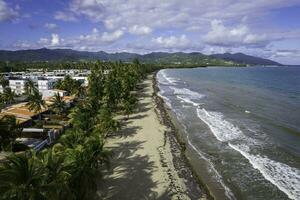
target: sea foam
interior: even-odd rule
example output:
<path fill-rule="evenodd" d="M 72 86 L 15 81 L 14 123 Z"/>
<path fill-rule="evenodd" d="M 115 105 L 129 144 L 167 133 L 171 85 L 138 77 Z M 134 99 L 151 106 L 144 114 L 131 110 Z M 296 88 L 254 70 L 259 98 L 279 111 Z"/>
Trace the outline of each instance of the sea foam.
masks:
<path fill-rule="evenodd" d="M 247 147 L 242 145 L 234 145 L 229 143 L 229 146 L 242 154 L 250 163 L 253 167 L 258 170 L 263 175 L 265 179 L 269 181 L 288 196 L 291 199 L 297 200 L 300 199 L 300 170 L 289 166 L 283 163 L 277 162 L 268 158 L 264 156 L 250 154 Z"/>
<path fill-rule="evenodd" d="M 187 136 L 187 140 L 190 147 L 203 159 L 208 163 L 210 168 L 209 170 L 213 171 L 213 172 L 215 175 L 216 180 L 219 182 L 224 189 L 225 190 L 225 194 L 228 198 L 229 199 L 233 200 L 235 199 L 234 195 L 230 189 L 231 188 L 227 187 L 223 180 L 222 176 L 219 173 L 215 168 L 212 162 L 206 157 L 204 152 L 200 151 L 195 145 L 193 145 L 188 136 L 188 133 Z"/>
<path fill-rule="evenodd" d="M 288 196 L 291 199 L 300 199 L 300 170 L 291 167 L 283 163 L 277 162 L 270 159 L 265 156 L 251 154 L 249 146 L 256 142 L 253 139 L 245 137 L 240 129 L 224 119 L 223 115 L 217 112 L 210 112 L 203 109 L 197 109 L 197 113 L 199 118 L 208 125 L 214 135 L 219 141 L 223 142 L 227 142 L 230 147 L 238 152 L 249 161 L 250 164 L 262 174 L 265 179 L 269 181 Z M 246 144 L 233 144 L 231 143 L 237 140 L 242 140 L 249 143 Z"/>
<path fill-rule="evenodd" d="M 169 77 L 168 75 L 167 77 L 166 70 L 160 70 L 158 74 L 157 75 L 158 79 L 160 84 L 169 85 L 176 85 L 176 81 L 177 82 L 180 80 L 178 79 Z"/>
<path fill-rule="evenodd" d="M 177 98 L 187 103 L 191 104 L 195 106 L 199 106 L 200 104 L 195 102 L 194 100 L 198 100 L 206 96 L 197 92 L 195 92 L 186 88 L 179 88 L 170 86 L 170 90 L 171 88 L 174 92 L 174 96 L 175 94 Z"/>

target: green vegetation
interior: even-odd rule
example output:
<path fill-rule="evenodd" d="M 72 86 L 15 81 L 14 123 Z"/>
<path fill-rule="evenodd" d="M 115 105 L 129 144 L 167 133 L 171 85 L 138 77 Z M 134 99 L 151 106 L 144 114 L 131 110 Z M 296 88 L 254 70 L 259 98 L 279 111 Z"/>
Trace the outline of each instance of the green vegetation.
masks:
<path fill-rule="evenodd" d="M 17 123 L 17 121 L 15 117 L 10 115 L 9 115 L 2 117 L 0 120 L 0 151 L 12 151 L 12 149 L 15 143 L 15 140 L 17 136 L 20 132 L 21 130 Z"/>
<path fill-rule="evenodd" d="M 51 109 L 56 113 L 60 115 L 64 112 L 66 105 L 67 104 L 63 101 L 63 97 L 58 94 L 60 93 L 56 93 L 51 100 L 51 101 L 53 104 L 51 105 Z"/>
<path fill-rule="evenodd" d="M 81 84 L 79 81 L 73 79 L 68 75 L 66 76 L 65 76 L 63 80 L 58 80 L 55 85 L 55 88 L 58 89 L 67 91 L 70 94 L 78 94 L 82 91 Z"/>
<path fill-rule="evenodd" d="M 31 95 L 31 92 L 28 96 L 28 103 L 26 105 L 28 106 L 29 110 L 31 110 L 37 113 L 39 113 L 39 120 L 41 120 L 41 112 L 45 107 L 46 109 L 46 104 L 44 100 L 42 99 L 42 95 L 36 90 L 32 90 L 34 91 Z"/>
<path fill-rule="evenodd" d="M 54 97 L 52 109 L 57 113 L 69 115 L 71 127 L 67 130 L 53 146 L 38 153 L 31 151 L 27 151 L 23 153 L 11 154 L 0 166 L 0 199 L 52 199 L 94 199 L 97 186 L 97 182 L 101 181 L 101 172 L 107 167 L 109 167 L 109 162 L 112 152 L 108 151 L 104 146 L 107 137 L 119 128 L 119 123 L 113 117 L 119 113 L 123 113 L 130 114 L 133 110 L 136 99 L 134 91 L 137 87 L 137 85 L 147 73 L 156 69 L 152 67 L 139 64 L 138 59 L 131 64 L 125 64 L 121 62 L 109 63 L 96 62 L 92 67 L 92 72 L 89 78 L 89 85 L 86 91 L 85 98 L 79 98 L 75 107 L 68 113 L 62 109 L 61 99 L 57 96 Z M 18 129 L 17 125 L 13 123 L 13 119 L 6 119 L 2 118 L 0 127 L 6 134 L 0 136 L 2 141 L 13 141 L 15 136 L 14 134 Z M 43 105 L 40 96 L 34 92 L 33 94 L 29 94 L 29 106 L 39 112 Z M 7 120 L 12 121 L 7 124 Z M 5 138 L 7 134 L 10 138 Z M 67 77 L 65 81 L 69 81 Z"/>

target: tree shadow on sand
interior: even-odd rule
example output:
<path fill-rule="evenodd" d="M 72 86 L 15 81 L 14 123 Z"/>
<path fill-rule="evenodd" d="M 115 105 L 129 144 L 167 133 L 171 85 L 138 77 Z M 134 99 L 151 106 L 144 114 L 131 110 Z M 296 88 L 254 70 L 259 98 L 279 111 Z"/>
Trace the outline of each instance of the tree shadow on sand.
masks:
<path fill-rule="evenodd" d="M 141 129 L 141 127 L 137 126 L 130 126 L 132 127 L 127 127 L 123 128 L 119 131 L 117 131 L 109 136 L 111 139 L 114 138 L 119 138 L 117 137 L 125 138 L 134 136 L 137 132 L 137 131 Z"/>
<path fill-rule="evenodd" d="M 97 194 L 99 195 L 100 199 L 115 200 L 139 200 L 170 199 L 166 193 L 160 196 L 155 192 L 153 190 L 158 184 L 151 179 L 152 171 L 156 170 L 153 162 L 149 160 L 149 156 L 145 155 L 146 156 L 134 155 L 136 150 L 143 148 L 142 145 L 145 142 L 134 141 L 132 142 L 119 143 L 111 149 L 114 153 L 112 165 L 110 170 L 104 172 L 104 180 L 99 181 L 98 190 Z M 112 175 L 114 171 L 114 177 Z"/>

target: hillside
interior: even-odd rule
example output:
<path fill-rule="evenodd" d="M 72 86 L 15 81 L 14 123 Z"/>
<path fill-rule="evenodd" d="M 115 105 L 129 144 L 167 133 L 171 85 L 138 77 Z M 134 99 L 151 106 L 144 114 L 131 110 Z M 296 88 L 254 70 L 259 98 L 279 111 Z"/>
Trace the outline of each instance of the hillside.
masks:
<path fill-rule="evenodd" d="M 51 49 L 41 48 L 43 49 L 10 51 L 0 50 L 0 61 L 4 62 L 9 61 L 31 62 L 34 61 L 68 61 L 91 60 L 114 61 L 120 60 L 126 62 L 132 61 L 134 58 L 138 58 L 141 62 L 146 63 L 160 65 L 190 66 L 202 66 L 223 65 L 227 66 L 232 65 L 236 65 L 247 64 L 254 65 L 258 64 L 263 65 L 281 65 L 273 61 L 261 58 L 246 55 L 241 53 L 235 54 L 217 54 L 209 56 L 198 52 L 187 53 L 179 52 L 174 53 L 160 52 L 154 52 L 144 55 L 132 53 L 123 52 L 119 53 L 109 53 L 102 51 L 97 52 L 79 51 L 74 50 L 70 49 Z"/>
<path fill-rule="evenodd" d="M 271 60 L 258 57 L 251 56 L 241 53 L 237 53 L 233 54 L 229 53 L 225 53 L 223 54 L 215 54 L 211 55 L 212 58 L 216 58 L 225 60 L 232 61 L 239 63 L 247 64 L 252 65 L 283 65 L 281 64 Z"/>

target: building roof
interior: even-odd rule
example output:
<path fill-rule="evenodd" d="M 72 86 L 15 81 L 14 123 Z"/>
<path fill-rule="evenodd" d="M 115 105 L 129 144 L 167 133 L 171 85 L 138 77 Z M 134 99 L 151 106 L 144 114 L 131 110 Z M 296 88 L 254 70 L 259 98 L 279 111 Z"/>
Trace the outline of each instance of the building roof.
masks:
<path fill-rule="evenodd" d="M 68 91 L 57 89 L 51 89 L 53 91 L 62 92 L 66 92 Z"/>
<path fill-rule="evenodd" d="M 21 103 L 10 106 L 1 112 L 0 116 L 2 116 L 2 117 L 6 115 L 12 115 L 16 117 L 18 123 L 20 124 L 25 122 L 31 120 L 31 118 L 39 114 L 39 112 L 37 112 L 30 110 L 26 104 L 27 103 Z M 48 108 L 43 108 L 41 112 L 45 112 L 47 109 Z"/>

